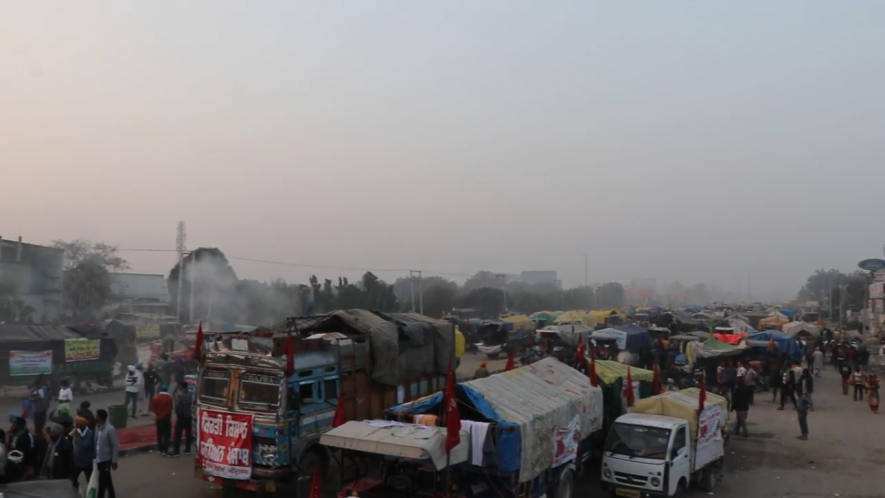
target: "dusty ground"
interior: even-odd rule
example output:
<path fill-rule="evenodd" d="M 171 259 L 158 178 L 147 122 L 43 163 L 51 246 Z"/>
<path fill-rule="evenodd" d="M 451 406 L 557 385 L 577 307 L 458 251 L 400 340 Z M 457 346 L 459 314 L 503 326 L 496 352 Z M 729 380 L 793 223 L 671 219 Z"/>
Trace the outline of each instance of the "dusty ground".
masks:
<path fill-rule="evenodd" d="M 751 432 L 749 439 L 733 438 L 723 480 L 714 495 L 721 498 L 815 498 L 819 497 L 868 498 L 885 496 L 885 413 L 872 415 L 865 404 L 843 396 L 834 372 L 825 372 L 824 378 L 817 381 L 816 411 L 809 415 L 810 441 L 797 441 L 798 427 L 793 410 L 779 411 L 766 395 L 760 395 L 750 412 Z M 217 496 L 208 485 L 192 478 L 193 464 L 189 459 L 166 459 L 150 453 L 123 460 L 115 477 L 120 495 L 129 498 L 165 496 L 204 498 Z M 575 498 L 601 496 L 597 483 L 598 469 L 591 469 L 580 481 Z M 471 376 L 478 358 L 465 358 L 459 374 L 467 370 Z M 690 495 L 701 496 L 706 494 L 698 491 Z M 329 489 L 334 489 L 334 483 L 328 483 Z"/>

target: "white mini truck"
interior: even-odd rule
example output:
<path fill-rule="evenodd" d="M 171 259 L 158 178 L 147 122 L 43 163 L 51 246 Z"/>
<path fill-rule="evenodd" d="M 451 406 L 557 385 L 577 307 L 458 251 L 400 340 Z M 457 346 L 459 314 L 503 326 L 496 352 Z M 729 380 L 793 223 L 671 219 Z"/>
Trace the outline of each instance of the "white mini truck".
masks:
<path fill-rule="evenodd" d="M 697 484 L 707 491 L 714 490 L 723 463 L 728 422 L 727 400 L 708 392 L 703 409 L 699 410 L 698 389 L 687 390 L 667 393 L 637 401 L 628 413 L 618 418 L 609 432 L 604 451 L 602 466 L 603 487 L 613 496 L 630 498 L 671 497 L 679 496 L 691 486 Z"/>

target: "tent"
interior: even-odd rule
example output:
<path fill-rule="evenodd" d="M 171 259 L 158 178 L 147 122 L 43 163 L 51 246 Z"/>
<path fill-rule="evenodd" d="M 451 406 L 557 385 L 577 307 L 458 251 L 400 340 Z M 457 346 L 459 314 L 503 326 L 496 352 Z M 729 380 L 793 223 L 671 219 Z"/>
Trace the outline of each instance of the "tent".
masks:
<path fill-rule="evenodd" d="M 591 315 L 582 311 L 569 311 L 564 313 L 555 319 L 554 323 L 558 325 L 563 324 L 578 323 L 590 328 L 595 328 L 597 324 L 597 320 Z"/>
<path fill-rule="evenodd" d="M 753 343 L 758 343 L 758 345 L 752 344 L 756 347 L 766 348 L 773 338 L 774 342 L 778 347 L 778 351 L 782 354 L 788 355 L 792 358 L 801 360 L 802 354 L 802 350 L 801 346 L 795 338 L 786 333 L 772 330 L 759 332 L 747 336 L 747 340 Z"/>
<path fill-rule="evenodd" d="M 555 439 L 552 435 L 556 429 L 566 428 L 577 417 L 581 436 L 587 437 L 603 428 L 603 394 L 601 388 L 591 386 L 586 375 L 553 358 L 546 358 L 533 364 L 485 378 L 459 383 L 456 387 L 462 419 L 494 423 L 497 427 L 493 432 L 497 449 L 497 465 L 483 467 L 485 472 L 509 475 L 518 472 L 518 482 L 528 482 L 553 465 Z M 388 412 L 398 418 L 427 413 L 441 413 L 443 397 L 442 392 L 431 396 L 390 408 Z"/>
<path fill-rule="evenodd" d="M 559 317 L 563 313 L 559 311 L 540 311 L 531 314 L 530 317 L 537 322 L 547 324 L 553 323 L 555 319 Z"/>
<path fill-rule="evenodd" d="M 528 316 L 522 315 L 512 315 L 505 317 L 501 318 L 501 322 L 512 324 L 512 330 L 516 331 L 525 330 L 533 330 L 536 328 L 536 324 L 534 320 Z"/>
<path fill-rule="evenodd" d="M 787 318 L 775 317 L 770 316 L 759 321 L 759 329 L 763 330 L 770 329 L 775 329 L 780 330 L 782 326 L 788 322 Z"/>
<path fill-rule="evenodd" d="M 652 348 L 652 339 L 648 330 L 641 327 L 630 325 L 623 325 L 594 331 L 590 338 L 597 339 L 616 339 L 618 350 L 625 350 L 635 353 Z"/>
<path fill-rule="evenodd" d="M 607 321 L 610 317 L 616 317 L 620 323 L 626 322 L 626 317 L 623 313 L 615 309 L 601 310 L 590 311 L 589 314 L 595 319 L 597 324 L 606 325 Z"/>
<path fill-rule="evenodd" d="M 782 331 L 791 337 L 804 336 L 820 337 L 820 327 L 813 324 L 801 321 L 795 321 L 782 325 Z"/>
<path fill-rule="evenodd" d="M 714 338 L 710 338 L 703 342 L 692 342 L 686 343 L 686 355 L 690 363 L 693 364 L 699 359 L 706 358 L 712 358 L 732 356 L 736 356 L 746 351 L 747 346 L 744 342 L 739 345 L 731 345 L 720 341 Z"/>
<path fill-rule="evenodd" d="M 628 372 L 628 365 L 614 361 L 602 360 L 595 360 L 596 368 L 604 398 L 606 428 L 627 410 L 623 403 L 623 394 Z M 654 372 L 650 370 L 630 366 L 630 375 L 633 385 L 635 400 L 647 398 L 652 395 Z M 666 382 L 662 377 L 661 381 Z"/>

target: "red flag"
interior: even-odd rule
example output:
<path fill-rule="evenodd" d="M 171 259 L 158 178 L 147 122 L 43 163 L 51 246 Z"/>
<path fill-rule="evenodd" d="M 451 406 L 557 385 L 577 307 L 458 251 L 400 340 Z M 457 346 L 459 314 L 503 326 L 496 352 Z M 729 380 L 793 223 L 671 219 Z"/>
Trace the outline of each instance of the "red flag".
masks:
<path fill-rule="evenodd" d="M 335 411 L 332 423 L 332 427 L 336 428 L 347 422 L 346 418 L 344 402 L 343 393 L 339 393 Z"/>
<path fill-rule="evenodd" d="M 447 434 L 445 444 L 445 449 L 447 453 L 460 444 L 460 440 L 461 420 L 456 398 L 454 376 L 452 370 L 452 364 L 450 359 L 447 377 L 445 398 L 446 404 L 446 420 Z"/>
<path fill-rule="evenodd" d="M 590 355 L 590 360 L 589 373 L 591 385 L 594 387 L 599 387 L 599 380 L 596 368 L 596 363 L 594 351 L 591 346 Z"/>
<path fill-rule="evenodd" d="M 706 398 L 705 375 L 701 374 L 698 384 L 699 394 L 698 396 L 699 400 L 698 413 L 704 412 L 703 411 L 706 399 Z"/>
<path fill-rule="evenodd" d="M 508 359 L 505 367 L 505 371 L 510 371 L 514 369 L 515 369 L 515 351 L 511 349 L 511 350 L 508 351 Z"/>
<path fill-rule="evenodd" d="M 288 336 L 285 348 L 286 360 L 286 368 L 285 372 L 287 377 L 292 375 L 295 371 L 294 366 L 294 341 L 291 332 Z"/>
<path fill-rule="evenodd" d="M 626 377 L 625 395 L 627 407 L 632 407 L 634 403 L 634 396 L 632 376 L 631 370 L 628 365 L 627 379 Z"/>
<path fill-rule="evenodd" d="M 654 363 L 653 368 L 653 377 L 652 394 L 655 395 L 659 394 L 663 391 L 662 386 L 661 378 L 661 374 L 658 363 Z"/>
<path fill-rule="evenodd" d="M 585 351 L 583 339 L 583 335 L 579 335 L 576 348 L 575 365 L 576 368 L 581 368 L 586 363 L 585 356 Z"/>
<path fill-rule="evenodd" d="M 202 356 L 202 349 L 204 341 L 204 335 L 202 327 L 202 321 L 199 322 L 198 330 L 196 336 L 194 350 L 194 359 L 200 360 Z"/>
<path fill-rule="evenodd" d="M 321 487 L 320 468 L 319 464 L 314 467 L 313 473 L 309 495 L 309 498 L 322 498 L 321 493 Z"/>

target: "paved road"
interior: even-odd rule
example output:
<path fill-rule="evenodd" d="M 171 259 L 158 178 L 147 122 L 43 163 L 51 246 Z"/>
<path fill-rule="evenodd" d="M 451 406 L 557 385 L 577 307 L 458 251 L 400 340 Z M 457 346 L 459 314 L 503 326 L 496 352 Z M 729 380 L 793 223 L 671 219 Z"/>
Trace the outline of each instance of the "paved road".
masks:
<path fill-rule="evenodd" d="M 816 388 L 816 411 L 809 415 L 810 441 L 797 441 L 798 427 L 793 410 L 777 411 L 776 406 L 763 393 L 750 411 L 750 438 L 733 438 L 723 480 L 714 494 L 720 498 L 780 498 L 784 497 L 809 498 L 838 496 L 842 498 L 883 497 L 882 484 L 885 480 L 885 444 L 882 437 L 885 430 L 885 413 L 874 415 L 869 412 L 867 405 L 842 396 L 838 380 L 833 372 L 826 372 L 824 378 L 818 380 Z M 165 459 L 153 454 L 145 454 L 124 459 L 115 477 L 122 495 L 128 498 L 167 496 L 202 498 L 218 496 L 207 485 L 193 478 L 193 465 L 190 459 Z M 595 469 L 581 479 L 576 497 L 600 496 Z M 702 492 L 693 492 L 694 496 L 703 496 Z"/>

